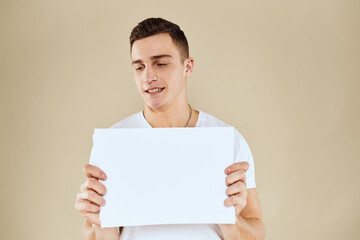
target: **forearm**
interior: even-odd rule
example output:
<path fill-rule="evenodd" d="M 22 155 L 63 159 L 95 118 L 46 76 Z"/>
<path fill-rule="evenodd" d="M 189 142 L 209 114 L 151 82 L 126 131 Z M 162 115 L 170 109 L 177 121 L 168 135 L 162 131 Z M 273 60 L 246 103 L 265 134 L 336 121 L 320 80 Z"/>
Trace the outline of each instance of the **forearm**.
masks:
<path fill-rule="evenodd" d="M 93 225 L 87 221 L 84 222 L 82 233 L 83 231 L 83 239 L 86 240 L 119 240 L 120 237 L 118 232 L 117 228 L 101 228 L 95 225 Z"/>
<path fill-rule="evenodd" d="M 261 240 L 265 239 L 265 232 L 263 223 L 261 219 L 249 218 L 244 218 L 240 216 L 238 216 L 235 224 L 219 224 L 219 226 L 221 230 L 225 240 Z"/>

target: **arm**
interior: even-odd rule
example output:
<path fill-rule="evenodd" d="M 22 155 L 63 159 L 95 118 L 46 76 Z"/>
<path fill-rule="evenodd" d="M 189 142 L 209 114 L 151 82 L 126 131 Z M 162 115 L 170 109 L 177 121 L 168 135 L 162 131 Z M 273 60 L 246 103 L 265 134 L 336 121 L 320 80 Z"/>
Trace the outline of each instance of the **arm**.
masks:
<path fill-rule="evenodd" d="M 218 224 L 223 234 L 225 240 L 246 239 L 265 239 L 265 232 L 262 217 L 260 203 L 255 188 L 246 190 L 246 179 L 245 172 L 248 168 L 248 163 L 244 162 L 236 163 L 225 170 L 227 175 L 226 182 L 228 186 L 227 190 L 228 198 L 223 202 L 227 206 L 235 206 L 236 220 L 235 224 Z"/>
<path fill-rule="evenodd" d="M 83 240 L 99 240 L 103 239 L 114 240 L 119 240 L 119 234 L 117 228 L 100 228 L 100 221 L 99 216 L 100 206 L 105 206 L 105 201 L 102 196 L 105 194 L 106 190 L 105 186 L 99 182 L 99 179 L 106 180 L 106 174 L 97 167 L 89 164 L 84 165 L 84 171 L 87 178 L 85 182 L 81 185 L 80 189 L 80 193 L 77 194 L 77 199 L 75 203 L 75 207 L 79 212 L 79 213 L 85 217 L 85 219 L 82 232 L 83 232 Z"/>

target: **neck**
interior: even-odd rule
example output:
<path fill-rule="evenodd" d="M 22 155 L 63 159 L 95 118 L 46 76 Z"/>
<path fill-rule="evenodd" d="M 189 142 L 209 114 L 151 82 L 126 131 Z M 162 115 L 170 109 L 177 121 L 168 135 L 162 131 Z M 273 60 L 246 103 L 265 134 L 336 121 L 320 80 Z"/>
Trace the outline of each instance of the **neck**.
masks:
<path fill-rule="evenodd" d="M 187 123 L 189 119 L 190 113 L 190 108 L 187 102 L 187 101 L 184 102 L 175 104 L 174 106 L 168 107 L 163 107 L 159 109 L 155 109 L 148 107 L 150 106 L 145 105 L 144 111 L 144 115 L 148 123 L 153 127 L 184 127 Z M 189 122 L 189 128 L 191 125 Z M 190 122 L 193 122 L 193 121 L 190 120 Z"/>

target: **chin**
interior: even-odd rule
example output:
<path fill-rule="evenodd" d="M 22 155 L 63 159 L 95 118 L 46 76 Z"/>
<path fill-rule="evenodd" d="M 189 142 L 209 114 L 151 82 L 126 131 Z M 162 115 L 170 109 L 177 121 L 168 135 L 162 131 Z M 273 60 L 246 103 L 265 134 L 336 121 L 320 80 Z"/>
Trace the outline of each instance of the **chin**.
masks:
<path fill-rule="evenodd" d="M 146 102 L 146 104 L 149 108 L 154 109 L 161 109 L 165 104 L 161 102 Z"/>

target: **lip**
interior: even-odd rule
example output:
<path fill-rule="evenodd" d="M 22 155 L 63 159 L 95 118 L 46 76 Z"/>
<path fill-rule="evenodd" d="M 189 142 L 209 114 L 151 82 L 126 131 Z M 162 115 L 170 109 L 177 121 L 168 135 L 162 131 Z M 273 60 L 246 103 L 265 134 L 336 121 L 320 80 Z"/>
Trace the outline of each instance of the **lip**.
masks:
<path fill-rule="evenodd" d="M 150 88 L 146 90 L 144 90 L 145 93 L 151 96 L 154 96 L 162 93 L 165 89 L 165 87 L 154 87 Z M 149 90 L 153 90 L 154 89 L 161 89 L 160 91 L 154 92 L 149 92 Z"/>

